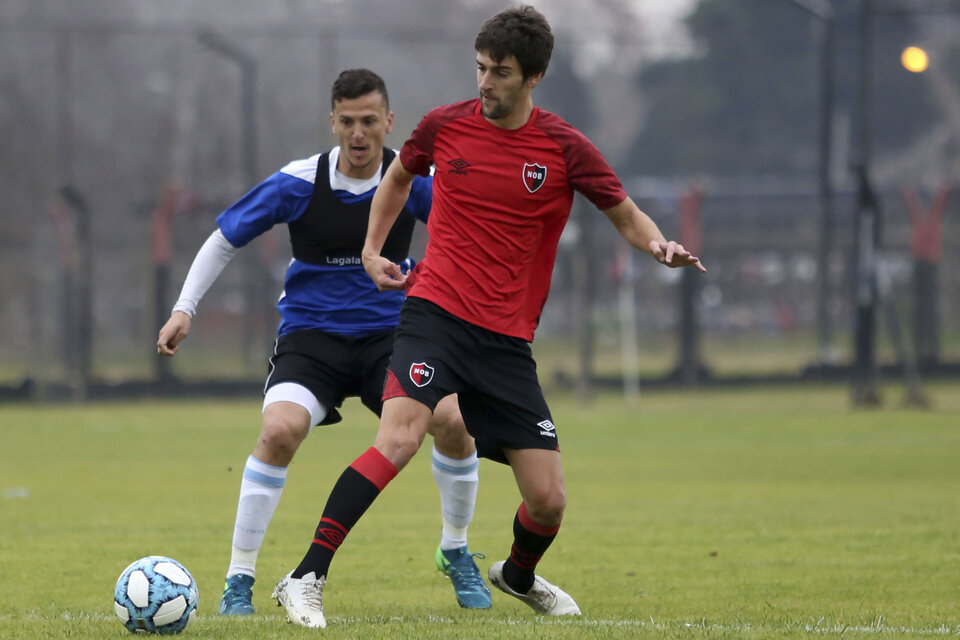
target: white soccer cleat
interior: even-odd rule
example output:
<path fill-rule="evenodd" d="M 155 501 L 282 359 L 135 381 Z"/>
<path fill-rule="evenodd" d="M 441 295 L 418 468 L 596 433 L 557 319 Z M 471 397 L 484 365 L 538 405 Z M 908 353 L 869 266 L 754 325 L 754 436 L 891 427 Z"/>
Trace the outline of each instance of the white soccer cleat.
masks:
<path fill-rule="evenodd" d="M 323 609 L 322 592 L 327 577 L 323 576 L 317 579 L 314 572 L 307 573 L 300 579 L 291 577 L 292 571 L 280 581 L 273 590 L 272 598 L 277 601 L 277 605 L 285 608 L 288 621 L 305 627 L 316 628 L 326 628 L 326 622 Z"/>
<path fill-rule="evenodd" d="M 488 576 L 490 583 L 502 591 L 524 602 L 538 613 L 545 615 L 557 616 L 568 615 L 581 615 L 581 611 L 571 596 L 556 586 L 551 584 L 539 576 L 535 576 L 535 583 L 528 592 L 524 594 L 516 592 L 507 585 L 503 577 L 503 569 L 504 561 L 500 561 L 493 564 L 489 569 Z"/>

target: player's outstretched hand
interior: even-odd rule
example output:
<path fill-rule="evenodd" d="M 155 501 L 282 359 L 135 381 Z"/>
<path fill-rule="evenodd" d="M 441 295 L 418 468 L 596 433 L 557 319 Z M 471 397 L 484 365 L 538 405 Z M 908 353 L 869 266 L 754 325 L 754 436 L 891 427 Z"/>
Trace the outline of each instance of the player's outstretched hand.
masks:
<path fill-rule="evenodd" d="M 363 266 L 377 287 L 379 291 L 396 290 L 403 289 L 407 276 L 403 274 L 399 266 L 386 258 L 379 256 L 363 256 Z"/>
<path fill-rule="evenodd" d="M 651 254 L 660 262 L 670 267 L 677 267 L 694 266 L 700 271 L 705 273 L 706 269 L 702 264 L 698 257 L 694 256 L 680 244 L 674 241 L 664 242 L 662 243 L 655 240 L 650 242 L 650 246 Z"/>
<path fill-rule="evenodd" d="M 167 356 L 172 356 L 176 354 L 178 350 L 177 345 L 189 334 L 191 323 L 191 319 L 187 314 L 180 311 L 175 311 L 170 318 L 160 330 L 157 345 L 157 349 L 158 355 Z"/>

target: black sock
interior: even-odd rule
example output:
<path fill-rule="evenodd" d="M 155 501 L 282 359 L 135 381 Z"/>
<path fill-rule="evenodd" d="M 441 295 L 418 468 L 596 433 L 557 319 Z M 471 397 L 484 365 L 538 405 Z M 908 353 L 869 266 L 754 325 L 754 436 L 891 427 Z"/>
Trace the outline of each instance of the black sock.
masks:
<path fill-rule="evenodd" d="M 333 556 L 351 529 L 375 500 L 386 485 L 397 473 L 397 469 L 372 446 L 343 472 L 331 492 L 309 549 L 299 565 L 292 573 L 292 578 L 301 578 L 312 571 L 317 578 L 327 575 Z"/>
<path fill-rule="evenodd" d="M 546 527 L 535 522 L 530 517 L 523 502 L 515 517 L 513 530 L 515 535 L 510 557 L 503 566 L 503 574 L 506 584 L 517 593 L 526 593 L 533 586 L 535 579 L 535 569 L 539 561 L 553 541 L 559 529 L 559 524 L 555 527 Z"/>

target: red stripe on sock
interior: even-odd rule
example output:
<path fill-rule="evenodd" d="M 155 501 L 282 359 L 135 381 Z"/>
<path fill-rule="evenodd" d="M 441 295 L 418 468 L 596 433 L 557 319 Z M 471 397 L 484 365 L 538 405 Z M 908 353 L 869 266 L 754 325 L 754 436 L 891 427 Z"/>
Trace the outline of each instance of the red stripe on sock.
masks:
<path fill-rule="evenodd" d="M 376 449 L 376 448 L 371 447 L 349 466 L 359 473 L 371 482 L 381 491 L 398 473 L 398 469 L 385 457 Z"/>
<path fill-rule="evenodd" d="M 335 552 L 341 544 L 350 530 L 338 522 L 326 517 L 322 517 L 317 527 L 313 543 L 321 545 Z"/>
<path fill-rule="evenodd" d="M 341 531 L 345 537 L 349 531 L 348 529 L 338 522 L 326 517 L 322 517 L 320 521 L 322 523 L 328 523 Z"/>
<path fill-rule="evenodd" d="M 334 552 L 338 551 L 338 547 L 335 546 L 326 541 L 321 539 L 316 538 L 311 542 L 314 544 L 320 545 Z"/>
<path fill-rule="evenodd" d="M 395 397 L 408 397 L 408 395 L 404 389 L 396 376 L 392 371 L 388 369 L 384 389 L 382 396 L 382 402 Z"/>
<path fill-rule="evenodd" d="M 524 501 L 520 506 L 518 510 L 518 518 L 520 523 L 524 528 L 533 533 L 541 536 L 548 537 L 556 535 L 560 528 L 559 524 L 553 527 L 549 527 L 538 524 L 532 519 L 528 512 Z"/>

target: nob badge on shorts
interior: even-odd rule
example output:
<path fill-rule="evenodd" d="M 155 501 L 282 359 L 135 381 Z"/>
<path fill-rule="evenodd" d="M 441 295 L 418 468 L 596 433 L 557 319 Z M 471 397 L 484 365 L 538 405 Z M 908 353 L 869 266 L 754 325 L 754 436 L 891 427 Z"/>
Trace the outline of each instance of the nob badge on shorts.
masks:
<path fill-rule="evenodd" d="M 412 382 L 418 387 L 424 387 L 432 381 L 435 369 L 423 362 L 412 364 L 409 371 L 409 376 Z"/>

